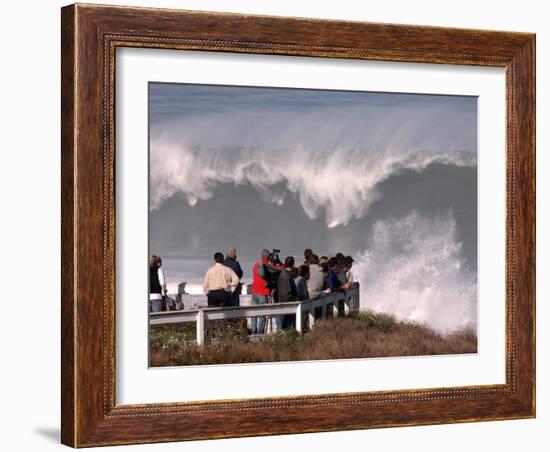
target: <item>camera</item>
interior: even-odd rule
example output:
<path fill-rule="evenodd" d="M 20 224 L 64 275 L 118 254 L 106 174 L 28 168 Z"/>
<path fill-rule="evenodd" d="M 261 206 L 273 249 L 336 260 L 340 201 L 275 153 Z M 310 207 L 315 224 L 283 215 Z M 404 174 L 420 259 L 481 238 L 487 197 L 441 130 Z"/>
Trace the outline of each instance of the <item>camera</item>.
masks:
<path fill-rule="evenodd" d="M 272 291 L 276 288 L 279 275 L 280 275 L 281 269 L 276 267 L 282 266 L 282 263 L 279 257 L 280 249 L 273 249 L 269 254 L 267 258 L 268 264 L 263 265 L 264 271 L 264 278 L 266 283 L 266 287 L 271 291 Z"/>
<path fill-rule="evenodd" d="M 276 249 L 274 248 L 268 257 L 268 261 L 274 264 L 275 265 L 282 265 L 282 262 L 279 257 L 280 249 Z"/>

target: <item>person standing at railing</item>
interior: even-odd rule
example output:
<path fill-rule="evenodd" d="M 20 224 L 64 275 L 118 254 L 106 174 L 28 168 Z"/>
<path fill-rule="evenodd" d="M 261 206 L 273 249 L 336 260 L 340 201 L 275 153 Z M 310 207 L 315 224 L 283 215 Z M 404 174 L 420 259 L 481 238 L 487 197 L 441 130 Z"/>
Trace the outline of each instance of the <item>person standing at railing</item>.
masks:
<path fill-rule="evenodd" d="M 290 274 L 291 278 L 294 279 L 298 276 L 298 270 L 295 266 L 295 261 L 293 256 L 288 256 L 285 260 L 284 267 Z"/>
<path fill-rule="evenodd" d="M 163 296 L 165 296 L 167 291 L 166 286 L 166 281 L 162 266 L 162 261 L 160 257 L 153 254 L 150 259 L 149 288 L 149 312 L 162 312 L 162 304 Z"/>
<path fill-rule="evenodd" d="M 236 273 L 230 268 L 223 265 L 224 257 L 222 253 L 218 252 L 214 254 L 214 265 L 208 269 L 205 275 L 203 286 L 203 291 L 207 296 L 208 302 L 208 306 L 219 306 L 219 307 L 227 305 L 230 293 L 233 292 L 239 283 L 239 279 Z"/>
<path fill-rule="evenodd" d="M 326 288 L 323 292 L 323 294 L 329 294 L 339 290 L 341 285 L 336 272 L 336 258 L 332 258 L 329 260 L 329 264 L 322 264 L 322 269 L 325 279 L 325 284 Z"/>
<path fill-rule="evenodd" d="M 308 293 L 310 298 L 318 298 L 321 294 L 323 290 L 324 286 L 324 279 L 322 270 L 319 264 L 319 257 L 315 254 L 313 254 L 310 259 L 309 272 L 309 278 L 307 281 L 307 287 Z"/>
<path fill-rule="evenodd" d="M 294 279 L 294 284 L 296 288 L 296 301 L 306 301 L 310 299 L 307 283 L 310 277 L 310 270 L 309 266 L 304 264 L 300 266 L 297 270 L 297 275 Z M 283 321 L 283 329 L 296 329 L 296 315 L 285 315 Z M 321 278 L 322 280 L 322 274 L 320 274 Z"/>
<path fill-rule="evenodd" d="M 304 265 L 310 265 L 311 263 L 311 259 L 313 255 L 313 253 L 312 249 L 308 249 L 310 248 L 304 250 Z"/>
<path fill-rule="evenodd" d="M 243 276 L 243 271 L 240 264 L 237 260 L 237 250 L 231 246 L 227 251 L 227 255 L 223 263 L 223 265 L 232 269 L 238 277 L 240 281 Z M 239 280 L 239 283 L 235 290 L 229 294 L 227 306 L 240 306 L 240 296 L 242 285 Z"/>
<path fill-rule="evenodd" d="M 310 268 L 306 265 L 301 265 L 298 269 L 298 275 L 294 281 L 296 287 L 297 295 L 297 301 L 307 301 L 310 297 L 308 291 L 308 287 L 307 283 L 310 278 Z"/>
<path fill-rule="evenodd" d="M 329 263 L 335 272 L 340 283 L 340 286 L 343 287 L 347 280 L 346 281 L 345 264 L 345 257 L 341 252 L 337 253 L 335 257 L 336 263 L 335 265 L 331 265 L 329 260 Z"/>
<path fill-rule="evenodd" d="M 267 285 L 265 278 L 265 267 L 268 263 L 269 251 L 266 249 L 262 249 L 260 256 L 260 260 L 254 264 L 252 272 L 253 274 L 252 293 L 252 297 L 251 301 L 252 305 L 264 304 L 268 304 L 268 298 L 271 292 Z M 266 319 L 263 315 L 262 317 L 252 317 L 251 322 L 251 334 L 265 334 Z"/>
<path fill-rule="evenodd" d="M 278 278 L 276 296 L 274 302 L 279 303 L 293 301 L 297 301 L 297 291 L 293 274 L 295 272 L 294 259 L 292 256 L 288 256 L 285 260 L 284 267 L 281 271 Z M 284 325 L 285 315 L 274 315 L 277 331 L 282 331 Z"/>
<path fill-rule="evenodd" d="M 353 256 L 349 256 L 345 257 L 343 273 L 344 273 L 345 281 L 343 285 L 342 283 L 342 288 L 345 289 L 350 289 L 354 284 L 355 283 L 353 274 L 351 271 L 352 266 L 354 261 L 352 257 Z"/>

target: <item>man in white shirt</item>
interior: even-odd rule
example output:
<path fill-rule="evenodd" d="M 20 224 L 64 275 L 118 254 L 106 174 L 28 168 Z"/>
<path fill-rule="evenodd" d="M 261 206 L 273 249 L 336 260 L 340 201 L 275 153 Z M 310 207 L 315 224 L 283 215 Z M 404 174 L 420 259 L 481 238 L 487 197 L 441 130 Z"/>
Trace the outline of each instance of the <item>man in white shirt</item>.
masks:
<path fill-rule="evenodd" d="M 223 265 L 224 259 L 224 255 L 218 251 L 214 256 L 215 264 L 206 271 L 203 286 L 203 292 L 207 295 L 208 301 L 208 306 L 223 306 L 227 304 L 229 294 L 233 292 L 239 283 L 239 278 L 235 272 L 230 268 Z"/>

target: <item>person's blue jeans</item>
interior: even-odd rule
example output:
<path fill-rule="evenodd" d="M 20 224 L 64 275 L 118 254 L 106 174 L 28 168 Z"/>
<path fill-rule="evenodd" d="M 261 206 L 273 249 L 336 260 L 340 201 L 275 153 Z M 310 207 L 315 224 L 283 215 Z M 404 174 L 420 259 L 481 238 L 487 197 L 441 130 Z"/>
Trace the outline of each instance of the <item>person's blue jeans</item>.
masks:
<path fill-rule="evenodd" d="M 162 310 L 162 300 L 149 300 L 149 308 L 150 312 L 161 312 Z"/>
<path fill-rule="evenodd" d="M 266 318 L 262 316 L 263 317 L 253 317 L 251 320 L 251 328 L 252 334 L 265 334 Z M 262 295 L 252 294 L 251 305 L 266 304 L 268 301 L 268 296 Z"/>
<path fill-rule="evenodd" d="M 292 330 L 296 328 L 296 324 L 295 319 L 296 321 L 296 316 L 293 314 L 288 314 L 283 316 L 283 329 L 288 329 Z"/>
<path fill-rule="evenodd" d="M 279 332 L 283 330 L 284 315 L 275 315 L 274 317 L 276 325 L 277 332 Z"/>

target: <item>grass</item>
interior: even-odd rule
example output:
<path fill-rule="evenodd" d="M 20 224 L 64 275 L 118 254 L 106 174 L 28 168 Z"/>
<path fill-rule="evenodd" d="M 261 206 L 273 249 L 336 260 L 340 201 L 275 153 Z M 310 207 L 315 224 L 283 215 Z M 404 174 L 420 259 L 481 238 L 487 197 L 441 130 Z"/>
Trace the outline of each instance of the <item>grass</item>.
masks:
<path fill-rule="evenodd" d="M 301 336 L 294 331 L 281 332 L 263 341 L 250 341 L 242 322 L 228 322 L 222 330 L 217 331 L 217 340 L 201 347 L 193 343 L 195 336 L 194 325 L 187 325 L 183 327 L 155 327 L 150 330 L 150 365 L 154 367 L 187 365 L 315 360 L 379 357 L 410 356 L 477 353 L 477 337 L 474 329 L 468 328 L 444 335 L 422 324 L 397 320 L 394 316 L 379 313 L 363 312 L 345 317 L 323 320 L 316 320 L 315 328 Z"/>

